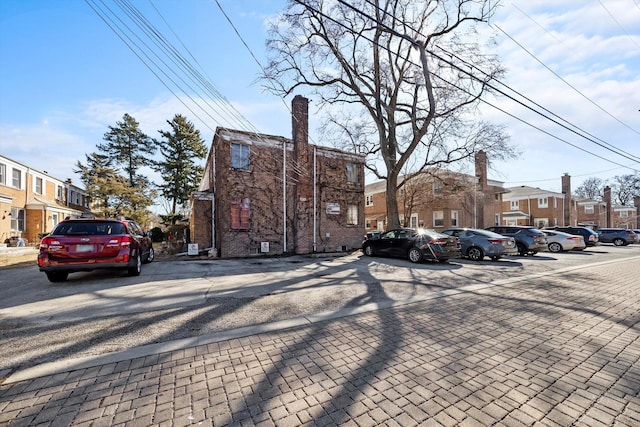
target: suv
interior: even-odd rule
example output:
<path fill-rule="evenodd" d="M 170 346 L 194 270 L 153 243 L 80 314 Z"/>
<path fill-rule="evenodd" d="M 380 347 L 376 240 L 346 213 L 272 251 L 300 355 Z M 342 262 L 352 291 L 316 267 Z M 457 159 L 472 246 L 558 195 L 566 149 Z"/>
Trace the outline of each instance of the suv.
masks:
<path fill-rule="evenodd" d="M 631 230 L 620 228 L 605 228 L 597 230 L 599 237 L 600 242 L 605 243 L 612 243 L 616 246 L 625 246 L 636 241 L 636 237 L 635 233 Z"/>
<path fill-rule="evenodd" d="M 518 252 L 521 256 L 530 255 L 535 255 L 538 251 L 543 251 L 547 249 L 547 240 L 545 235 L 539 230 L 530 226 L 494 226 L 486 228 L 487 230 L 506 236 L 512 237 L 515 239 Z"/>
<path fill-rule="evenodd" d="M 40 271 L 45 272 L 50 282 L 61 282 L 66 280 L 69 273 L 81 271 L 89 271 L 99 269 L 125 269 L 131 277 L 141 274 L 141 264 L 153 261 L 154 257 L 154 251 L 150 237 L 146 235 L 135 221 L 128 219 L 98 219 L 90 218 L 65 220 L 59 223 L 52 232 L 41 240 L 37 261 Z"/>
<path fill-rule="evenodd" d="M 591 229 L 586 227 L 572 226 L 553 226 L 551 227 L 545 227 L 544 230 L 553 230 L 575 235 L 581 235 L 584 239 L 585 243 L 587 247 L 599 245 L 599 237 L 597 233 Z"/>

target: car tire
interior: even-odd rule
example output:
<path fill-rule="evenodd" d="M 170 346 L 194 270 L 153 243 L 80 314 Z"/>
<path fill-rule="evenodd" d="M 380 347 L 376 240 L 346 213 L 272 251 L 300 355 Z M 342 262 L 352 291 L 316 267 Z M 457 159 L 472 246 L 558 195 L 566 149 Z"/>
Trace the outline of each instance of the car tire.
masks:
<path fill-rule="evenodd" d="M 62 282 L 66 281 L 68 277 L 69 272 L 63 272 L 56 271 L 52 272 L 46 272 L 47 277 L 49 281 L 53 283 Z"/>
<path fill-rule="evenodd" d="M 484 258 L 484 254 L 481 248 L 475 247 L 470 247 L 467 251 L 467 257 L 471 260 L 476 261 L 480 261 Z"/>
<path fill-rule="evenodd" d="M 366 245 L 363 250 L 364 254 L 367 256 L 372 256 L 374 255 L 373 251 L 373 247 L 370 245 Z"/>
<path fill-rule="evenodd" d="M 129 267 L 127 271 L 129 276 L 139 276 L 141 272 L 141 265 L 142 263 L 140 254 L 138 253 L 136 257 L 135 267 Z"/>
<path fill-rule="evenodd" d="M 521 243 L 517 243 L 517 246 L 518 252 L 520 256 L 524 256 L 527 255 L 528 251 L 525 245 Z"/>
<path fill-rule="evenodd" d="M 619 238 L 617 238 L 613 240 L 613 244 L 616 246 L 624 246 L 626 243 L 623 239 Z"/>
<path fill-rule="evenodd" d="M 407 255 L 409 260 L 413 263 L 418 263 L 422 260 L 423 256 L 421 250 L 417 248 L 414 247 L 409 250 Z"/>
<path fill-rule="evenodd" d="M 501 259 L 501 256 L 494 256 L 492 257 L 491 258 L 492 261 L 497 261 Z"/>
<path fill-rule="evenodd" d="M 155 256 L 155 252 L 153 247 L 151 247 L 150 246 L 149 251 L 144 261 L 144 263 L 150 263 L 154 260 Z"/>
<path fill-rule="evenodd" d="M 553 242 L 548 244 L 549 251 L 553 253 L 558 253 L 563 251 L 563 250 L 562 246 L 558 243 L 557 242 Z"/>

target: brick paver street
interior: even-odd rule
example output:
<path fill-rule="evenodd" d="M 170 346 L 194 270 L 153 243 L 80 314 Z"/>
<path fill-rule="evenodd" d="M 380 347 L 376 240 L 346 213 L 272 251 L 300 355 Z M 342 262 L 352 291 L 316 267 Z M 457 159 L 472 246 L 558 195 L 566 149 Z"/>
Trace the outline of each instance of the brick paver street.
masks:
<path fill-rule="evenodd" d="M 500 284 L 397 307 L 383 309 L 250 336 L 136 358 L 115 363 L 54 374 L 0 386 L 0 424 L 15 426 L 118 426 L 253 425 L 264 426 L 333 425 L 366 426 L 458 425 L 639 426 L 640 418 L 640 260 L 636 258 L 531 279 Z M 368 284 L 370 292 L 379 292 L 375 281 Z"/>

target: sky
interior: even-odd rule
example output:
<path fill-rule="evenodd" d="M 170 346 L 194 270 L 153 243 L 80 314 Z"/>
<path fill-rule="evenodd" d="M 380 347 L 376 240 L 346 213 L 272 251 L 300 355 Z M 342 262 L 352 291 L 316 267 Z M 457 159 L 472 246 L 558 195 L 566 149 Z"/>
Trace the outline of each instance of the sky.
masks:
<path fill-rule="evenodd" d="M 95 150 L 110 126 L 114 126 L 127 113 L 135 118 L 146 135 L 156 138 L 177 112 L 193 122 L 209 148 L 217 126 L 291 137 L 290 99 L 282 99 L 266 91 L 259 75 L 266 62 L 265 43 L 267 22 L 286 6 L 286 0 L 0 0 L 0 154 L 61 179 L 69 178 L 80 185 L 79 176 L 73 173 L 74 164 Z M 508 72 L 501 82 L 537 104 L 546 118 L 507 98 L 493 100 L 502 111 L 488 105 L 481 105 L 484 118 L 505 126 L 518 157 L 504 162 L 490 162 L 489 178 L 504 182 L 505 187 L 524 185 L 560 192 L 562 174 L 571 174 L 573 190 L 590 176 L 606 180 L 640 171 L 640 0 L 503 0 L 497 14 L 479 35 L 496 34 L 495 52 Z M 127 31 L 115 33 L 111 28 L 132 28 L 119 5 L 133 5 L 160 34 L 187 57 L 189 64 L 212 84 L 206 93 L 176 76 L 162 76 L 150 63 L 162 64 L 158 58 L 146 57 L 142 50 L 129 47 L 150 44 L 150 38 L 127 38 Z M 322 144 L 318 132 L 320 112 L 314 110 L 311 94 L 303 89 L 296 93 L 310 98 L 310 130 L 312 142 Z M 571 132 L 553 122 L 550 118 L 578 132 Z M 122 21 L 111 20 L 115 11 Z M 204 104 L 205 112 L 196 107 Z"/>

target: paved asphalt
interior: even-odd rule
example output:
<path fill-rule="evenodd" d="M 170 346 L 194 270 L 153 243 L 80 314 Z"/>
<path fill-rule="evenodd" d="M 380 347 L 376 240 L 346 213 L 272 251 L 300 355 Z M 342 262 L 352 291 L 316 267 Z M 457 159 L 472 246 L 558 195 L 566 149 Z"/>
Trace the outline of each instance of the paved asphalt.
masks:
<path fill-rule="evenodd" d="M 281 426 L 316 425 L 390 426 L 449 425 L 640 426 L 640 256 L 625 259 L 601 262 L 513 280 L 503 279 L 434 292 L 417 299 L 398 302 L 384 301 L 323 313 L 135 348 L 126 351 L 33 366 L 11 373 L 0 386 L 0 425 L 21 426 L 138 426 L 234 425 Z M 376 280 L 366 284 L 370 293 L 378 292 Z"/>

